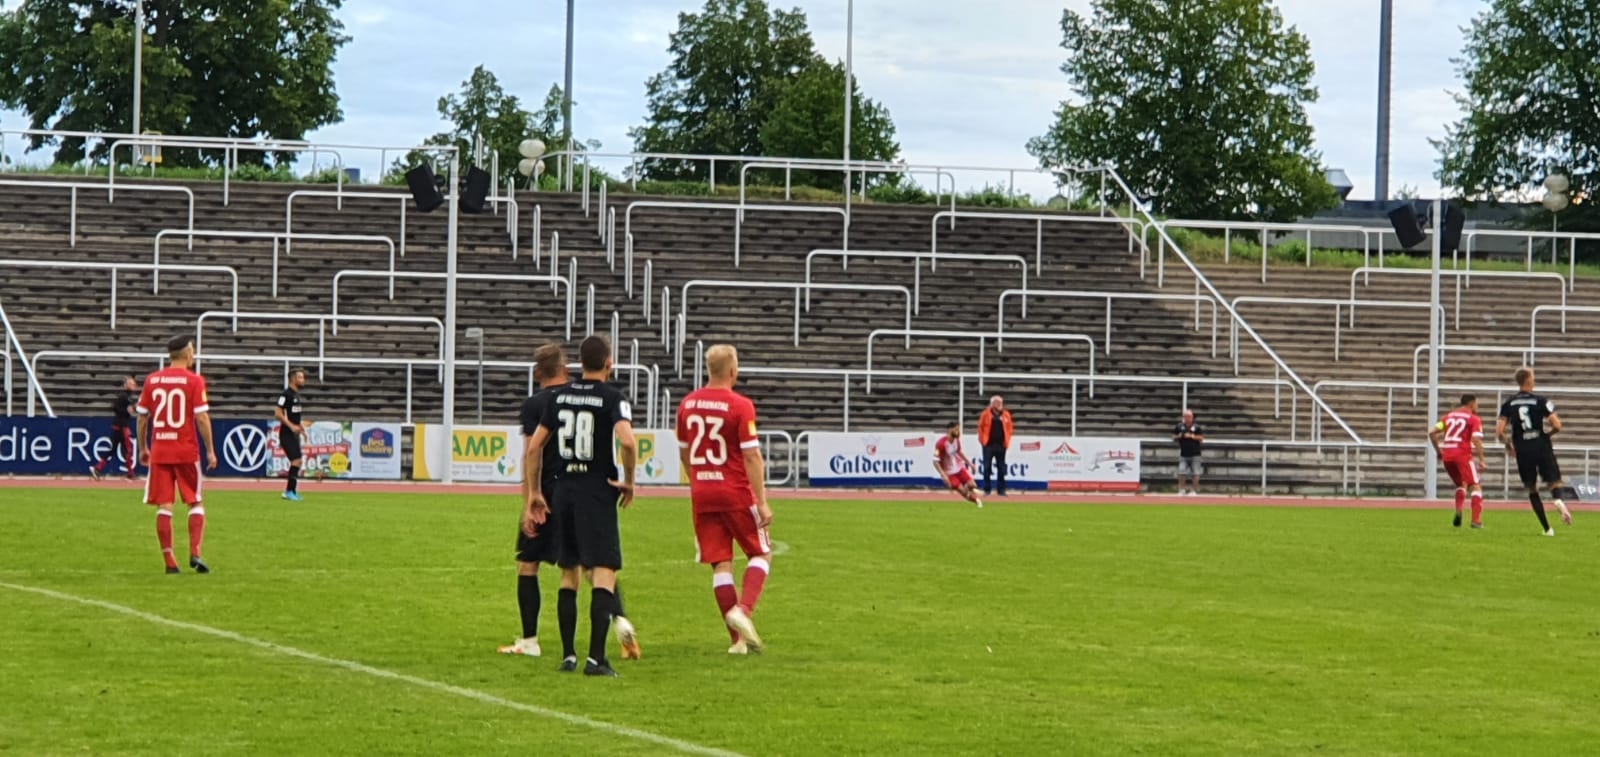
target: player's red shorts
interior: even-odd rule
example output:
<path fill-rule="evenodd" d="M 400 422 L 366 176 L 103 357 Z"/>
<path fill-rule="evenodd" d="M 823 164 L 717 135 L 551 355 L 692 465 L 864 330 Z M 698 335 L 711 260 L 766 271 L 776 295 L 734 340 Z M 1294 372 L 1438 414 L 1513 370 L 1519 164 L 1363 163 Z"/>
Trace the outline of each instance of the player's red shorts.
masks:
<path fill-rule="evenodd" d="M 710 564 L 732 561 L 733 557 L 732 544 L 737 543 L 748 558 L 772 553 L 771 541 L 767 529 L 759 526 L 759 515 L 754 505 L 744 510 L 702 512 L 693 514 L 700 562 Z"/>
<path fill-rule="evenodd" d="M 952 490 L 958 491 L 967 486 L 971 485 L 975 485 L 975 481 L 970 472 L 964 469 L 956 473 L 949 474 L 950 486 Z"/>
<path fill-rule="evenodd" d="M 151 505 L 169 505 L 174 503 L 175 495 L 180 495 L 184 504 L 193 506 L 201 503 L 201 482 L 199 461 L 192 463 L 152 463 L 146 480 L 145 495 L 145 503 Z"/>
<path fill-rule="evenodd" d="M 1475 460 L 1468 458 L 1461 459 L 1448 459 L 1443 462 L 1446 471 L 1457 487 L 1469 487 L 1481 485 L 1481 474 Z"/>

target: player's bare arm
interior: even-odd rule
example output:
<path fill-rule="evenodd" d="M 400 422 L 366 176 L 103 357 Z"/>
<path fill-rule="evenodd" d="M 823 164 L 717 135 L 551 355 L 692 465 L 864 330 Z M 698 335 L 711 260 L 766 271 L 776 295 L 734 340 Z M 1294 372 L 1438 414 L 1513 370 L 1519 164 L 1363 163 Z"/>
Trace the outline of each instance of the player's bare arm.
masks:
<path fill-rule="evenodd" d="M 773 519 L 773 514 L 767 499 L 765 476 L 765 462 L 759 446 L 743 449 L 743 459 L 749 481 L 756 500 L 760 527 L 765 528 L 769 526 Z"/>
<path fill-rule="evenodd" d="M 215 470 L 218 466 L 218 461 L 213 442 L 213 430 L 209 410 L 196 413 L 197 428 L 203 444 L 206 454 L 207 470 Z"/>
<path fill-rule="evenodd" d="M 1507 432 L 1508 428 L 1507 419 L 1504 415 L 1497 418 L 1495 432 L 1496 438 L 1499 443 L 1506 448 L 1509 454 L 1515 458 L 1515 449 L 1511 442 Z"/>
<path fill-rule="evenodd" d="M 298 435 L 304 433 L 304 426 L 295 424 L 290 421 L 285 413 L 284 408 L 280 406 L 275 408 L 275 419 L 284 427 L 289 429 Z"/>
<path fill-rule="evenodd" d="M 542 493 L 542 475 L 543 450 L 549 441 L 551 434 L 548 428 L 540 426 L 525 446 L 524 460 L 526 499 L 525 497 L 524 530 L 530 537 L 535 533 L 528 527 L 544 523 L 550 509 Z"/>
<path fill-rule="evenodd" d="M 138 460 L 140 465 L 148 466 L 150 454 L 149 443 L 149 415 L 141 409 L 138 413 L 136 427 L 136 439 Z"/>
<path fill-rule="evenodd" d="M 1557 414 L 1553 412 L 1546 417 L 1549 425 L 1549 430 L 1547 435 L 1554 435 L 1561 432 L 1562 428 L 1561 420 Z"/>
<path fill-rule="evenodd" d="M 936 469 L 942 481 L 946 487 L 951 487 L 952 483 L 950 477 L 946 472 L 943 457 L 935 452 L 934 459 Z"/>
<path fill-rule="evenodd" d="M 622 472 L 622 480 L 608 482 L 620 491 L 619 506 L 625 508 L 631 505 L 634 494 L 636 468 L 638 453 L 637 439 L 634 435 L 631 422 L 626 420 L 618 420 L 614 427 L 614 435 L 618 443 L 618 466 Z"/>
<path fill-rule="evenodd" d="M 1436 455 L 1442 455 L 1442 449 L 1441 440 L 1445 430 L 1444 422 L 1440 420 L 1429 432 L 1429 438 Z"/>

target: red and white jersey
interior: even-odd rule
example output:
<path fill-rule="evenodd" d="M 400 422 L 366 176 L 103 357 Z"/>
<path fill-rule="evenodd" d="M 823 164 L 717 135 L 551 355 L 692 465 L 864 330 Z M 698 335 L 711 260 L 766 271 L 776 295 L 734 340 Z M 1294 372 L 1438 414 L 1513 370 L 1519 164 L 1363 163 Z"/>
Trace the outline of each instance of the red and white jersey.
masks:
<path fill-rule="evenodd" d="M 149 374 L 145 380 L 137 408 L 139 414 L 148 418 L 148 430 L 152 464 L 186 464 L 198 462 L 200 458 L 194 414 L 208 412 L 208 399 L 205 379 L 199 375 L 185 368 L 169 367 Z"/>
<path fill-rule="evenodd" d="M 936 461 L 945 474 L 952 475 L 965 471 L 966 467 L 960 439 L 945 435 L 940 438 L 935 447 Z"/>
<path fill-rule="evenodd" d="M 1441 441 L 1442 459 L 1457 460 L 1472 458 L 1474 453 L 1474 441 L 1483 438 L 1482 420 L 1474 413 L 1464 408 L 1459 408 L 1447 414 L 1435 427 L 1444 432 Z"/>
<path fill-rule="evenodd" d="M 703 388 L 686 395 L 679 408 L 676 433 L 679 446 L 688 452 L 692 507 L 695 513 L 745 510 L 755 506 L 756 500 L 744 460 L 744 450 L 759 448 L 755 407 L 749 399 L 731 389 Z"/>

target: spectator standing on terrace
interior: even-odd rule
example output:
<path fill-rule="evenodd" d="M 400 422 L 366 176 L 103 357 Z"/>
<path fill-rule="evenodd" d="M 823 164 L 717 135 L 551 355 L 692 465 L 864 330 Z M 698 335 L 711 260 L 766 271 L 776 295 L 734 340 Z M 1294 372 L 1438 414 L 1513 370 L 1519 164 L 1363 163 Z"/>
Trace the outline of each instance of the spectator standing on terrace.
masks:
<path fill-rule="evenodd" d="M 983 471 L 982 491 L 987 497 L 991 492 L 991 471 L 996 475 L 997 489 L 1000 496 L 1006 496 L 1006 457 L 1008 448 L 1013 439 L 1013 421 L 1011 413 L 1004 406 L 1003 397 L 995 395 L 980 416 L 978 423 L 978 438 L 982 449 Z"/>
<path fill-rule="evenodd" d="M 1180 423 L 1175 426 L 1173 439 L 1179 446 L 1178 484 L 1180 495 L 1194 496 L 1198 494 L 1198 483 L 1202 473 L 1201 450 L 1205 440 L 1202 426 L 1196 422 L 1193 410 L 1185 409 Z M 1189 489 L 1183 488 L 1186 474 L 1189 480 Z"/>

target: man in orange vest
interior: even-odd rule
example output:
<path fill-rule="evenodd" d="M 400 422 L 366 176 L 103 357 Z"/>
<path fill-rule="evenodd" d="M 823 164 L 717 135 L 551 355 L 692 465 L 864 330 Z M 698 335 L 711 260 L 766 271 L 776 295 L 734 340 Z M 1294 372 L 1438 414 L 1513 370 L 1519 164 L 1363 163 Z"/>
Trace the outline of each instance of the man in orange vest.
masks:
<path fill-rule="evenodd" d="M 991 492 L 990 481 L 991 472 L 996 473 L 998 494 L 1006 497 L 1006 454 L 1013 437 L 1013 423 L 1011 414 L 1004 406 L 1002 397 L 998 395 L 992 397 L 988 406 L 981 414 L 978 423 L 978 437 L 982 449 L 983 491 L 986 496 Z"/>

